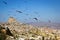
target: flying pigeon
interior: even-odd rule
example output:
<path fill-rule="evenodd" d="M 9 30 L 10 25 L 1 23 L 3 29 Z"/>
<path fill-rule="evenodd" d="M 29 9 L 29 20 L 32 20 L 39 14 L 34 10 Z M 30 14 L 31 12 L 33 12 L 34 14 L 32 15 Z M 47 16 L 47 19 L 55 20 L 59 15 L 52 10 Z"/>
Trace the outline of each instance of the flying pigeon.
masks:
<path fill-rule="evenodd" d="M 21 13 L 22 13 L 22 11 L 16 10 L 16 12 Z"/>
<path fill-rule="evenodd" d="M 33 19 L 38 20 L 37 18 L 33 18 Z"/>
<path fill-rule="evenodd" d="M 2 2 L 5 4 L 7 4 L 7 2 L 5 1 Z"/>

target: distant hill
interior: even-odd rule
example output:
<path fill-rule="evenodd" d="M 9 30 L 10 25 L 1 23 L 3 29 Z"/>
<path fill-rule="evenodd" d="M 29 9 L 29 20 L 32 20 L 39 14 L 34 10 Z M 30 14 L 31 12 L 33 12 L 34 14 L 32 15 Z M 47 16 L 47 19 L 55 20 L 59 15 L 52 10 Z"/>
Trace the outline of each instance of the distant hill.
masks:
<path fill-rule="evenodd" d="M 60 29 L 60 23 L 54 23 L 42 22 L 29 22 L 31 23 L 26 23 L 34 26 L 44 27 L 47 26 L 47 27 L 56 28 Z"/>

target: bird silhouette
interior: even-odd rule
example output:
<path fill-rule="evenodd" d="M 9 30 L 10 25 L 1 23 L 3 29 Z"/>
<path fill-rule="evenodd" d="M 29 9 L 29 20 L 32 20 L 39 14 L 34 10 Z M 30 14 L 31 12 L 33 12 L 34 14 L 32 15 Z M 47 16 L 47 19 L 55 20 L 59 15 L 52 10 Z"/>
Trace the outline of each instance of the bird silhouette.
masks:
<path fill-rule="evenodd" d="M 7 5 L 7 2 L 5 1 L 2 2 Z"/>
<path fill-rule="evenodd" d="M 16 12 L 21 13 L 22 13 L 22 11 L 16 10 Z"/>
<path fill-rule="evenodd" d="M 38 20 L 37 18 L 33 18 L 33 19 Z"/>

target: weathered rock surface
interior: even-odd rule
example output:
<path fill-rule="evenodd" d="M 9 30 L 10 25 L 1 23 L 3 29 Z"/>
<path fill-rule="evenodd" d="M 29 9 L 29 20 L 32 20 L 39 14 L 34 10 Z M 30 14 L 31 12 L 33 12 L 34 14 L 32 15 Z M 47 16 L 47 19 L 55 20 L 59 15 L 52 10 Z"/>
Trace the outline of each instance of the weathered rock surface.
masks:
<path fill-rule="evenodd" d="M 7 36 L 6 40 L 10 39 L 8 40 L 14 40 L 19 37 L 20 34 L 22 38 L 23 37 L 25 37 L 21 35 L 23 35 L 27 36 L 28 34 L 28 32 L 33 26 L 22 23 L 18 22 L 15 18 L 11 17 L 10 17 L 7 22 L 8 23 L 2 24 L 0 24 L 6 28 L 7 27 L 8 27 L 13 35 L 14 38 L 12 38 L 9 36 Z"/>

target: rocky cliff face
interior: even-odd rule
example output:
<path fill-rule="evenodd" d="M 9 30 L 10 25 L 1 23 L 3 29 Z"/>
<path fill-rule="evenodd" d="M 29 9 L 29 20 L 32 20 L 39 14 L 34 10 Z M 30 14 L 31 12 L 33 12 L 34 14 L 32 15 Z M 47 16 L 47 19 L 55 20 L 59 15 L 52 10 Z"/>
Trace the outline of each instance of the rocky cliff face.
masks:
<path fill-rule="evenodd" d="M 15 18 L 11 17 L 10 17 L 7 22 L 7 23 L 12 24 L 18 25 L 19 23 L 19 25 L 23 23 L 18 22 Z"/>
<path fill-rule="evenodd" d="M 33 26 L 22 23 L 18 22 L 15 18 L 11 17 L 10 17 L 7 22 L 8 23 L 2 24 L 1 25 L 5 26 L 3 27 L 8 27 L 13 35 L 14 38 L 18 37 L 18 36 L 28 32 L 28 30 L 30 30 Z M 6 40 L 10 39 L 12 39 L 8 36 Z M 14 40 L 14 39 L 13 38 L 13 40 Z"/>
<path fill-rule="evenodd" d="M 7 25 L 6 23 L 5 27 L 6 26 L 10 29 L 14 36 L 19 35 L 23 33 L 28 31 L 29 30 L 33 27 L 32 25 L 28 25 L 23 23 L 18 22 L 15 18 L 11 17 L 8 19 Z"/>

